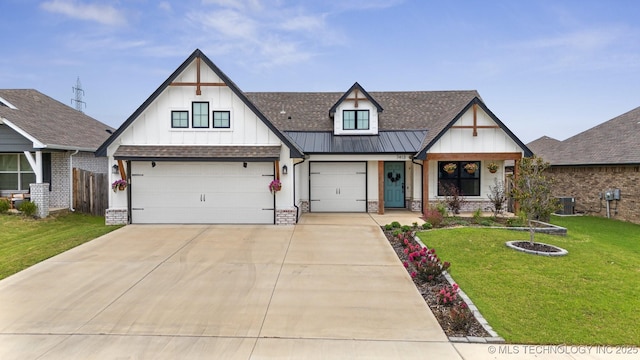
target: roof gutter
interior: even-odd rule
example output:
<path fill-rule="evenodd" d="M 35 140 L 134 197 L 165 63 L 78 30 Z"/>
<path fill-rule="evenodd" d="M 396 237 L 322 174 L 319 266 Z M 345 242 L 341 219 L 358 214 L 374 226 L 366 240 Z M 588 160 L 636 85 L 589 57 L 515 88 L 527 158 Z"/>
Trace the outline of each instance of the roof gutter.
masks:
<path fill-rule="evenodd" d="M 296 187 L 295 182 L 296 184 L 296 179 L 295 175 L 296 173 L 295 168 L 296 166 L 305 162 L 308 156 L 302 157 L 302 161 L 293 164 L 294 167 L 293 172 L 293 205 L 296 209 L 296 225 L 298 222 L 299 216 L 299 212 L 300 210 L 296 203 Z"/>
<path fill-rule="evenodd" d="M 420 165 L 422 171 L 420 172 L 421 176 L 420 175 L 421 183 L 421 191 L 424 196 L 424 176 L 422 175 L 424 171 L 423 167 L 424 167 L 424 159 L 422 164 L 420 163 L 415 162 L 415 159 L 412 155 L 411 160 L 412 164 Z M 424 216 L 425 210 L 426 209 L 425 204 L 428 205 L 428 199 L 426 199 L 426 203 L 424 197 L 422 200 L 422 212 Z"/>

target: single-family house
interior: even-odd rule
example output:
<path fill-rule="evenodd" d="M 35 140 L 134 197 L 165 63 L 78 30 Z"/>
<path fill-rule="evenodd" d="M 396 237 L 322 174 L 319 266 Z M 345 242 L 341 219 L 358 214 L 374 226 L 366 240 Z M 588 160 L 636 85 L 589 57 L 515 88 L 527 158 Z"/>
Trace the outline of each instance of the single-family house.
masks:
<path fill-rule="evenodd" d="M 550 163 L 549 173 L 554 180 L 553 191 L 555 196 L 569 200 L 576 212 L 586 213 L 640 223 L 640 136 L 640 107 L 639 107 L 562 141 L 545 136 L 527 144 L 535 153 Z"/>
<path fill-rule="evenodd" d="M 504 179 L 504 162 L 532 155 L 527 147 L 488 109 L 476 91 L 369 92 L 358 82 L 340 92 L 273 92 L 245 93 L 207 57 L 196 49 L 113 134 L 97 151 L 97 155 L 109 157 L 109 166 L 119 170 L 111 173 L 111 182 L 126 181 L 128 186 L 111 193 L 105 221 L 110 224 L 135 223 L 245 223 L 294 224 L 303 212 L 369 212 L 384 213 L 385 209 L 407 209 L 421 211 L 444 196 L 443 184 L 455 186 L 467 197 L 469 209 L 488 206 L 487 194 L 494 178 Z M 496 172 L 486 169 L 489 163 L 500 164 Z"/>
<path fill-rule="evenodd" d="M 10 197 L 17 193 L 27 195 L 38 207 L 38 216 L 43 217 L 47 216 L 50 208 L 70 208 L 72 204 L 72 169 L 77 168 L 106 174 L 108 161 L 104 158 L 97 158 L 94 153 L 97 149 L 109 136 L 109 131 L 114 129 L 36 90 L 30 89 L 0 89 L 0 197 Z"/>

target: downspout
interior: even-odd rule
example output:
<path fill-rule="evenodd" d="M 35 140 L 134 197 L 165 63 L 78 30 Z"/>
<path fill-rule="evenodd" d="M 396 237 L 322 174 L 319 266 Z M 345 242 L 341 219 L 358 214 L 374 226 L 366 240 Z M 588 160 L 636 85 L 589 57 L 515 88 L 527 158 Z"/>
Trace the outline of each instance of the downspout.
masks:
<path fill-rule="evenodd" d="M 412 155 L 411 160 L 411 161 L 413 164 L 420 165 L 421 167 L 420 177 L 421 181 L 421 191 L 424 195 L 424 176 L 422 175 L 424 170 L 423 169 L 424 164 L 417 163 L 416 164 L 415 159 Z M 424 217 L 425 209 L 425 199 L 422 199 L 422 211 Z M 428 198 L 426 204 L 428 205 Z"/>
<path fill-rule="evenodd" d="M 296 209 L 296 225 L 297 223 L 299 218 L 299 214 L 300 210 L 296 203 L 296 180 L 295 173 L 296 175 L 295 166 L 304 163 L 306 160 L 306 158 L 302 158 L 302 161 L 293 164 L 293 205 Z"/>
<path fill-rule="evenodd" d="M 69 210 L 72 212 L 76 211 L 73 207 L 73 156 L 77 154 L 78 154 L 79 150 L 75 150 L 69 157 L 69 164 L 70 170 L 69 168 L 70 174 L 69 178 L 70 180 L 70 184 L 69 182 L 70 187 L 69 192 Z"/>

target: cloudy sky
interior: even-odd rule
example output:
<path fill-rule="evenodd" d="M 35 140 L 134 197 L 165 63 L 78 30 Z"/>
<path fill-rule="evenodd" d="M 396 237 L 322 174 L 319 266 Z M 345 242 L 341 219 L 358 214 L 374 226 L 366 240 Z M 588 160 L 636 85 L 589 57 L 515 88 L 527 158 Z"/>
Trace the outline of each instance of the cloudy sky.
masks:
<path fill-rule="evenodd" d="M 85 92 L 86 114 L 117 128 L 198 47 L 244 91 L 346 91 L 356 80 L 368 91 L 434 90 L 478 90 L 489 108 L 525 143 L 546 134 L 561 140 L 640 106 L 640 1 L 534 0 L 435 1 L 417 0 L 324 0 L 320 1 L 252 0 L 0 0 L 2 51 L 0 58 L 0 88 L 34 88 L 70 106 L 78 76 Z"/>

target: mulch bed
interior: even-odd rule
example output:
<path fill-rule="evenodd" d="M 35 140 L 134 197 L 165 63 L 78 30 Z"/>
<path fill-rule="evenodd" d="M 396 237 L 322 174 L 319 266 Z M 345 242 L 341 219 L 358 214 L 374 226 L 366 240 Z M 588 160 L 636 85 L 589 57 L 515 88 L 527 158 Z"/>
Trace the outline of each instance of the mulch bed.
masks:
<path fill-rule="evenodd" d="M 440 276 L 436 281 L 430 283 L 419 280 L 417 277 L 413 279 L 414 284 L 423 297 L 426 303 L 430 308 L 446 335 L 450 337 L 488 337 L 490 336 L 478 321 L 471 315 L 465 329 L 456 329 L 450 315 L 450 307 L 438 304 L 437 295 L 441 288 L 449 284 L 444 276 Z M 404 246 L 397 238 L 393 236 L 392 231 L 388 231 L 383 229 L 384 233 L 401 261 L 408 261 L 408 257 L 404 252 Z"/>
<path fill-rule="evenodd" d="M 531 243 L 527 241 L 522 241 L 518 242 L 514 242 L 513 245 L 520 248 L 529 250 L 533 251 L 553 253 L 561 252 L 561 249 L 557 248 L 558 247 L 550 246 L 545 244 L 537 243 Z"/>

